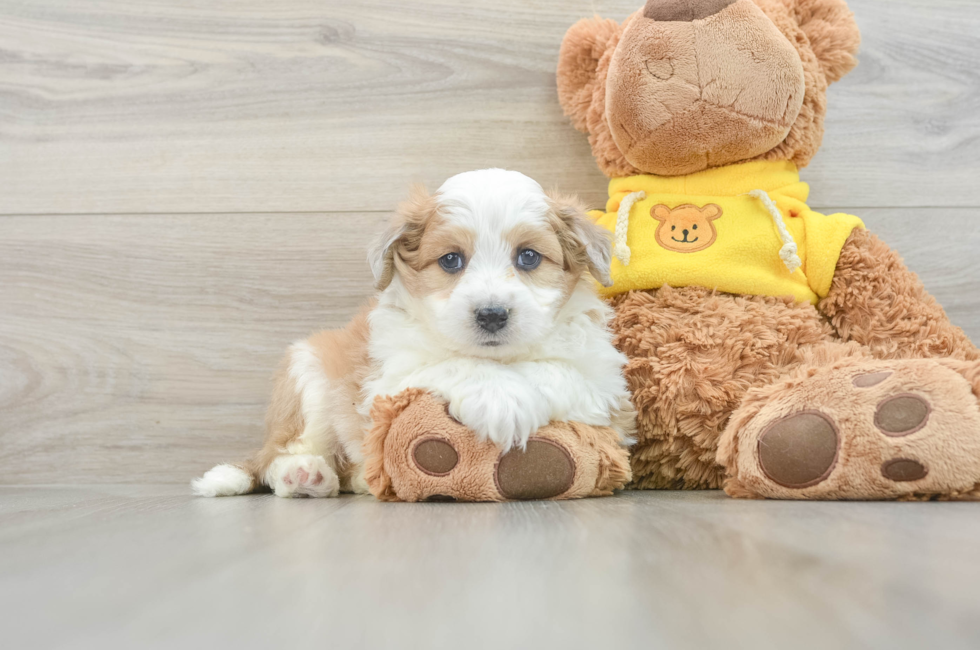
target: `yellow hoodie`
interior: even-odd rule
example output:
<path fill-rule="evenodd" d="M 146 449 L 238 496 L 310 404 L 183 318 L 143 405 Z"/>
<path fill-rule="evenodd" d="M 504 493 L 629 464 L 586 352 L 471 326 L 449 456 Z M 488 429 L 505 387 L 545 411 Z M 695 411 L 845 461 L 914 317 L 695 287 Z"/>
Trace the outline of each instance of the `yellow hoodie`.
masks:
<path fill-rule="evenodd" d="M 806 204 L 810 186 L 800 181 L 797 167 L 791 162 L 752 162 L 708 170 L 684 177 L 662 177 L 642 175 L 611 180 L 606 213 L 592 213 L 597 222 L 614 234 L 613 286 L 602 290 L 608 297 L 636 289 L 655 289 L 667 284 L 672 287 L 703 286 L 727 293 L 772 296 L 793 295 L 797 300 L 815 303 L 828 294 L 841 250 L 852 230 L 865 227 L 859 218 L 843 214 L 827 216 L 814 212 Z"/>

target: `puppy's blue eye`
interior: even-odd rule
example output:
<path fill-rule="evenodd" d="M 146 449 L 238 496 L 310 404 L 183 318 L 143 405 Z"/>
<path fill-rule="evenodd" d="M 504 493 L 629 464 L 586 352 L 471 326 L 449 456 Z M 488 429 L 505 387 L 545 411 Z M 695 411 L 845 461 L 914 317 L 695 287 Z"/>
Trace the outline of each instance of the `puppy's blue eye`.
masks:
<path fill-rule="evenodd" d="M 441 257 L 438 261 L 441 268 L 447 272 L 452 274 L 457 273 L 463 269 L 464 263 L 464 259 L 460 254 L 454 253 L 450 253 Z"/>
<path fill-rule="evenodd" d="M 533 270 L 539 266 L 541 262 L 541 256 L 538 252 L 531 249 L 524 249 L 518 254 L 517 261 L 517 266 L 521 269 L 527 271 Z"/>

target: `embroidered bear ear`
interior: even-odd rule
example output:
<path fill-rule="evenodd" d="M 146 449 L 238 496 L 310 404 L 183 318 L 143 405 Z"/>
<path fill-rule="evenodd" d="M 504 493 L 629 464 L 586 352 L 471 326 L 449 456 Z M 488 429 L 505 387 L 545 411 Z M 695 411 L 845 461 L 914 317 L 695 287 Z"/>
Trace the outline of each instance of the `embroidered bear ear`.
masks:
<path fill-rule="evenodd" d="M 721 217 L 723 213 L 722 208 L 716 204 L 708 204 L 701 209 L 701 212 L 705 219 L 712 221 Z"/>
<path fill-rule="evenodd" d="M 575 128 L 584 133 L 588 133 L 587 116 L 595 94 L 600 84 L 598 72 L 599 61 L 608 49 L 615 47 L 623 30 L 622 26 L 613 20 L 595 17 L 581 20 L 570 28 L 563 39 L 560 50 L 557 77 L 559 100 L 564 112 L 572 121 Z"/>
<path fill-rule="evenodd" d="M 844 0 L 796 0 L 794 13 L 798 23 L 810 42 L 811 47 L 817 58 L 828 83 L 835 83 L 857 66 L 856 55 L 859 49 L 861 37 L 854 15 Z"/>
<path fill-rule="evenodd" d="M 667 205 L 661 204 L 654 206 L 651 210 L 651 215 L 655 220 L 663 222 L 667 221 L 670 217 L 673 211 Z"/>

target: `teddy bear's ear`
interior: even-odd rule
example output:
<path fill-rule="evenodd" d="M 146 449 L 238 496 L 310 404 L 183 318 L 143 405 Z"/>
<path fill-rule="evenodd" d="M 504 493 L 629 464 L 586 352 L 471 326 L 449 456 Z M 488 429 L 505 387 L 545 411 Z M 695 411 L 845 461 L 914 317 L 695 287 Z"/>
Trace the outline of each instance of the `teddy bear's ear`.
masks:
<path fill-rule="evenodd" d="M 796 0 L 795 14 L 799 24 L 808 38 L 829 84 L 836 82 L 853 69 L 857 64 L 856 55 L 860 45 L 860 33 L 853 14 L 844 0 Z"/>
<path fill-rule="evenodd" d="M 623 29 L 616 21 L 595 17 L 581 20 L 570 28 L 564 38 L 560 49 L 557 76 L 559 100 L 566 116 L 571 119 L 575 128 L 583 132 L 587 132 L 587 116 L 597 84 L 597 68 L 600 60 L 608 48 L 615 46 Z"/>

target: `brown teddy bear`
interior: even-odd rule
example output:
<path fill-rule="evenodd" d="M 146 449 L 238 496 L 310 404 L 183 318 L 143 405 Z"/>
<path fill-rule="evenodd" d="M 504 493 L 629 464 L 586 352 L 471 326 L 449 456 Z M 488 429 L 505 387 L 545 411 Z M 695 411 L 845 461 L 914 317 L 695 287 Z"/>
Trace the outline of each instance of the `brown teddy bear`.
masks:
<path fill-rule="evenodd" d="M 615 235 L 614 285 L 606 291 L 616 309 L 617 344 L 630 358 L 626 372 L 639 417 L 639 436 L 632 455 L 633 485 L 640 488 L 724 488 L 732 496 L 831 499 L 980 498 L 980 353 L 893 251 L 851 215 L 819 215 L 806 205 L 809 189 L 797 172 L 813 158 L 823 138 L 827 86 L 853 69 L 860 38 L 854 18 L 843 0 L 651 0 L 622 24 L 597 18 L 582 20 L 568 31 L 561 48 L 558 75 L 559 101 L 577 129 L 587 133 L 600 169 L 611 179 L 607 209 L 595 218 Z"/>

